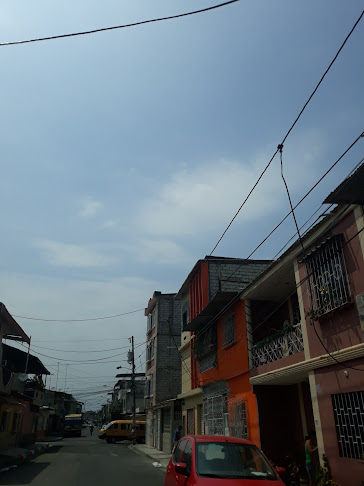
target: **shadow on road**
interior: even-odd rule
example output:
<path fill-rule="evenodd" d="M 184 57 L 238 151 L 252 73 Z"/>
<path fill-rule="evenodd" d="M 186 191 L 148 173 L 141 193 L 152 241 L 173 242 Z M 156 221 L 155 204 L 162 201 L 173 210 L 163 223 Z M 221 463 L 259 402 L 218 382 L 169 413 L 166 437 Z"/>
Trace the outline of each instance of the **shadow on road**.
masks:
<path fill-rule="evenodd" d="M 16 470 L 10 470 L 6 472 L 0 474 L 0 484 L 6 485 L 25 484 L 30 484 L 38 474 L 42 473 L 50 464 L 50 462 L 46 462 L 38 463 L 34 462 L 22 465 Z"/>

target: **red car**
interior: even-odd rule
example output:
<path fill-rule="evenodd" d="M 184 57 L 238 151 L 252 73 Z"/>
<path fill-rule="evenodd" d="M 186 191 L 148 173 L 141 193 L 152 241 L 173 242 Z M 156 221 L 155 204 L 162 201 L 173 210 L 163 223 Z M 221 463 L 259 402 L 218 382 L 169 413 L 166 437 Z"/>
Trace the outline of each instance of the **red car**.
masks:
<path fill-rule="evenodd" d="M 190 435 L 180 439 L 173 453 L 167 468 L 165 479 L 165 486 L 254 486 L 284 486 L 283 482 L 262 452 L 251 441 L 224 436 Z"/>

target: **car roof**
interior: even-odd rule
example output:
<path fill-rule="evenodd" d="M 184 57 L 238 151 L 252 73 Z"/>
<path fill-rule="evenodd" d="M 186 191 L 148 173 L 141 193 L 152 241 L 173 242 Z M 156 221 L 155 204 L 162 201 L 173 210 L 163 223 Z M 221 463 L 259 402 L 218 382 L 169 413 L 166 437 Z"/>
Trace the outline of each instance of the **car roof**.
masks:
<path fill-rule="evenodd" d="M 196 442 L 201 443 L 211 442 L 226 443 L 235 443 L 249 445 L 255 445 L 254 443 L 248 440 L 244 439 L 237 438 L 229 436 L 211 435 L 188 435 L 183 437 L 184 439 L 189 438 L 193 438 Z"/>

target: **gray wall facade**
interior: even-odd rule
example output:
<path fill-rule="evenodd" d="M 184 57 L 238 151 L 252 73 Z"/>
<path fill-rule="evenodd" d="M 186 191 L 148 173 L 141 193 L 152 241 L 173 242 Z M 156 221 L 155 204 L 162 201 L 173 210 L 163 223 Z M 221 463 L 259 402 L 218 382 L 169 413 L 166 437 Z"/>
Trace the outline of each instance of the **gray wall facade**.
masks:
<path fill-rule="evenodd" d="M 159 403 L 169 399 L 176 398 L 181 391 L 181 356 L 178 350 L 181 342 L 181 304 L 180 300 L 175 300 L 175 295 L 162 295 L 158 298 L 157 311 L 158 320 L 156 324 L 156 336 L 155 361 L 156 365 L 155 378 L 155 403 Z"/>

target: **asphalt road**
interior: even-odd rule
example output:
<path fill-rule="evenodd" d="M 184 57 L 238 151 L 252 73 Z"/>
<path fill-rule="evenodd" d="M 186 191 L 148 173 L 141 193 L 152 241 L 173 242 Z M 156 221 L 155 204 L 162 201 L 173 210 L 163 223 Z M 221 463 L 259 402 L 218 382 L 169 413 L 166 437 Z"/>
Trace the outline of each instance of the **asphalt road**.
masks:
<path fill-rule="evenodd" d="M 0 484 L 5 485 L 58 486 L 102 486 L 106 485 L 139 486 L 162 486 L 164 482 L 164 472 L 154 467 L 151 460 L 130 450 L 127 443 L 108 444 L 98 439 L 98 429 L 94 430 L 92 438 L 88 430 L 84 429 L 82 438 L 68 438 L 52 444 L 52 448 L 32 461 L 0 475 Z"/>

